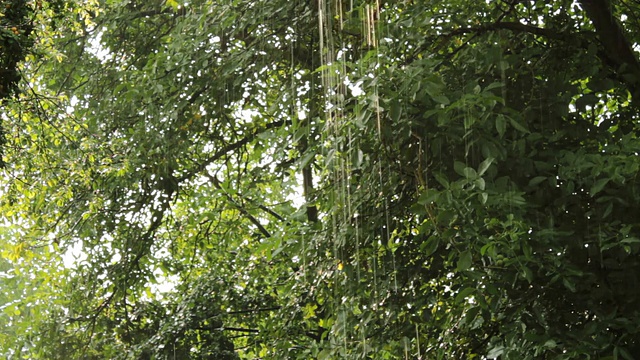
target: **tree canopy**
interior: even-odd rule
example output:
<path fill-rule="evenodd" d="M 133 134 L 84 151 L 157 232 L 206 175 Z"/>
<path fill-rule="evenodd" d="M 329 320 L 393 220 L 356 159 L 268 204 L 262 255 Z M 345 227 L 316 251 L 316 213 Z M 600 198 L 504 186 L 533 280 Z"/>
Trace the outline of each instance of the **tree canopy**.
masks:
<path fill-rule="evenodd" d="M 640 4 L 631 0 L 486 1 L 198 0 L 80 0 L 64 2 L 7 1 L 0 20 L 1 69 L 3 86 L 2 121 L 5 131 L 0 260 L 0 356 L 9 359 L 629 359 L 640 353 L 640 181 L 640 120 Z M 10 16 L 33 14 L 27 36 L 13 30 Z M 23 55 L 4 49 L 26 42 L 34 47 Z M 26 13 L 12 13 L 18 3 Z"/>

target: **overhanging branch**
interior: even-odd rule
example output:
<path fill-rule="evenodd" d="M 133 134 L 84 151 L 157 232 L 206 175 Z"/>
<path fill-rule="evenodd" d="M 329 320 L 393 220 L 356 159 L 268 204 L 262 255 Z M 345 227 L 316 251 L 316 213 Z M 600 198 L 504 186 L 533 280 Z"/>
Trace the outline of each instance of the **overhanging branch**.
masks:
<path fill-rule="evenodd" d="M 448 44 L 452 37 L 461 35 L 472 34 L 471 38 L 466 41 L 446 57 L 449 59 L 468 44 L 474 38 L 488 32 L 503 30 L 508 30 L 514 32 L 524 33 L 555 40 L 567 40 L 572 38 L 570 33 L 557 32 L 551 29 L 539 27 L 518 22 L 507 22 L 497 21 L 497 22 L 489 24 L 461 28 L 455 29 L 443 34 L 439 35 L 440 40 L 432 51 L 436 53 Z M 418 48 L 412 58 L 416 58 L 416 55 L 426 50 L 426 45 Z"/>
<path fill-rule="evenodd" d="M 537 27 L 532 25 L 523 24 L 518 22 L 496 22 L 498 23 L 456 29 L 444 35 L 447 37 L 471 33 L 482 33 L 490 31 L 503 30 L 509 30 L 517 32 L 522 32 L 545 37 L 551 39 L 562 40 L 567 38 L 567 34 L 554 31 L 550 29 Z"/>

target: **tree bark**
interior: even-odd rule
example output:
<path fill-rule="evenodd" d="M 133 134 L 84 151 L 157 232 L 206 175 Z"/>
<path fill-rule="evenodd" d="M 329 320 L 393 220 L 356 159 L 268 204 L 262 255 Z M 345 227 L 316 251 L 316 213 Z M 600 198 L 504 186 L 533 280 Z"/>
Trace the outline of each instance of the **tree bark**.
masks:
<path fill-rule="evenodd" d="M 608 0 L 579 0 L 580 5 L 596 29 L 596 33 L 604 48 L 608 63 L 616 67 L 612 70 L 620 74 L 622 79 L 628 87 L 634 101 L 640 104 L 640 88 L 638 85 L 640 82 L 640 63 L 637 58 L 630 43 L 626 37 L 624 30 L 617 19 L 613 15 L 611 2 Z"/>

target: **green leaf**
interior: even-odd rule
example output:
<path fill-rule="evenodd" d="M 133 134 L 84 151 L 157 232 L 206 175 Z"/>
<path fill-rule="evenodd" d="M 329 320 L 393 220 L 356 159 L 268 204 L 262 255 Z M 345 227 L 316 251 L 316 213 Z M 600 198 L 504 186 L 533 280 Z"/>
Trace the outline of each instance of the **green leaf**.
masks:
<path fill-rule="evenodd" d="M 439 237 L 437 236 L 430 236 L 422 245 L 421 243 L 421 248 L 425 256 L 430 256 L 435 253 L 438 248 L 439 244 Z"/>
<path fill-rule="evenodd" d="M 422 205 L 428 205 L 438 200 L 440 193 L 440 192 L 434 189 L 426 189 L 420 196 L 418 200 L 418 203 Z"/>
<path fill-rule="evenodd" d="M 575 101 L 575 106 L 580 110 L 585 112 L 588 107 L 592 108 L 597 103 L 600 101 L 598 97 L 595 94 L 591 93 L 589 94 L 585 94 L 583 95 Z"/>
<path fill-rule="evenodd" d="M 618 354 L 622 356 L 625 360 L 632 360 L 637 359 L 629 353 L 625 348 L 618 346 L 617 345 L 614 349 L 615 352 L 616 350 Z"/>
<path fill-rule="evenodd" d="M 493 243 L 489 243 L 482 246 L 480 252 L 483 257 L 494 245 Z"/>
<path fill-rule="evenodd" d="M 300 164 L 300 168 L 304 168 L 308 166 L 310 162 L 314 159 L 316 153 L 309 151 L 302 157 Z"/>
<path fill-rule="evenodd" d="M 466 177 L 465 169 L 467 168 L 466 164 L 462 162 L 459 161 L 455 161 L 454 164 L 454 171 L 458 174 L 462 176 Z"/>
<path fill-rule="evenodd" d="M 401 120 L 402 112 L 402 108 L 400 104 L 395 101 L 391 103 L 390 108 L 390 114 L 391 120 L 395 122 L 396 123 L 400 121 Z"/>
<path fill-rule="evenodd" d="M 613 209 L 613 203 L 610 202 L 604 212 L 602 216 L 603 219 L 607 218 L 611 213 Z"/>
<path fill-rule="evenodd" d="M 470 167 L 465 167 L 463 170 L 463 175 L 468 179 L 473 179 L 477 178 L 477 174 L 476 170 Z"/>
<path fill-rule="evenodd" d="M 432 96 L 432 97 L 437 103 L 441 104 L 446 105 L 450 104 L 450 100 L 444 95 L 438 95 L 436 96 Z"/>
<path fill-rule="evenodd" d="M 504 136 L 506 129 L 506 121 L 503 115 L 498 115 L 498 116 L 496 119 L 495 126 L 500 138 L 501 138 Z"/>
<path fill-rule="evenodd" d="M 522 275 L 530 284 L 533 280 L 533 272 L 529 268 L 525 266 L 521 266 Z"/>
<path fill-rule="evenodd" d="M 438 183 L 444 187 L 446 189 L 448 189 L 450 185 L 449 182 L 446 177 L 442 173 L 436 172 L 435 174 L 434 172 L 434 177 Z"/>
<path fill-rule="evenodd" d="M 513 118 L 509 118 L 510 124 L 517 130 L 524 133 L 529 133 L 529 130 L 524 126 L 514 119 Z"/>
<path fill-rule="evenodd" d="M 574 282 L 566 277 L 562 279 L 564 286 L 572 292 L 576 292 L 576 288 Z"/>
<path fill-rule="evenodd" d="M 454 300 L 454 302 L 459 304 L 460 303 L 464 301 L 469 295 L 473 294 L 476 290 L 475 288 L 471 287 L 467 287 L 460 291 L 456 296 Z"/>
<path fill-rule="evenodd" d="M 535 186 L 541 183 L 547 179 L 547 177 L 545 176 L 537 176 L 530 180 L 528 185 L 531 186 Z"/>
<path fill-rule="evenodd" d="M 505 349 L 504 346 L 496 346 L 492 348 L 491 348 L 487 354 L 487 358 L 490 359 L 496 359 L 501 356 L 504 352 Z"/>
<path fill-rule="evenodd" d="M 472 256 L 470 250 L 466 250 L 461 253 L 457 263 L 456 271 L 464 271 L 468 270 L 471 266 L 472 262 Z"/>
<path fill-rule="evenodd" d="M 640 239 L 639 239 L 635 237 L 630 237 L 622 239 L 619 243 L 623 244 L 627 244 L 640 243 Z"/>
<path fill-rule="evenodd" d="M 311 303 L 307 304 L 303 307 L 303 318 L 306 320 L 316 316 L 316 312 L 314 311 L 319 307 L 315 304 L 309 304 Z"/>
<path fill-rule="evenodd" d="M 591 186 L 590 193 L 591 197 L 595 196 L 598 192 L 599 192 L 606 186 L 610 179 L 608 178 L 604 178 L 596 181 L 592 187 Z"/>
<path fill-rule="evenodd" d="M 494 82 L 486 86 L 484 90 L 487 91 L 497 88 L 503 87 L 505 85 L 501 82 Z"/>
<path fill-rule="evenodd" d="M 165 3 L 167 7 L 171 7 L 174 11 L 177 10 L 178 10 L 179 5 L 177 1 L 175 0 L 166 0 L 166 3 Z"/>
<path fill-rule="evenodd" d="M 478 168 L 478 176 L 482 176 L 489 168 L 492 163 L 493 163 L 494 159 L 495 158 L 490 157 L 481 162 Z"/>

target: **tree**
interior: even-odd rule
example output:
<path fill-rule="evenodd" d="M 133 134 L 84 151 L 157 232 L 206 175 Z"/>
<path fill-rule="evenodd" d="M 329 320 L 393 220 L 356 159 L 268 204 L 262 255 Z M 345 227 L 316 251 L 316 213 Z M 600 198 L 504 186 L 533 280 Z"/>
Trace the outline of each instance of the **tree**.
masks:
<path fill-rule="evenodd" d="M 110 1 L 76 10 L 53 39 L 63 61 L 44 59 L 28 66 L 43 118 L 10 107 L 6 120 L 12 130 L 6 153 L 8 188 L 2 195 L 10 226 L 3 237 L 15 271 L 46 283 L 28 286 L 38 299 L 54 299 L 36 318 L 23 317 L 11 306 L 17 330 L 6 334 L 5 356 L 19 354 L 33 358 L 211 359 L 228 358 L 502 358 L 506 359 L 627 358 L 640 351 L 637 278 L 639 261 L 637 110 L 639 81 L 637 4 L 629 1 L 409 1 L 401 3 L 320 1 L 198 2 Z M 70 267 L 61 264 L 74 247 L 83 255 Z"/>

